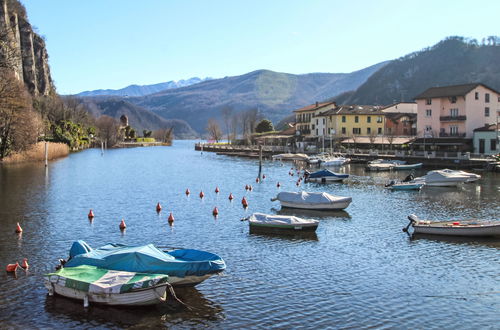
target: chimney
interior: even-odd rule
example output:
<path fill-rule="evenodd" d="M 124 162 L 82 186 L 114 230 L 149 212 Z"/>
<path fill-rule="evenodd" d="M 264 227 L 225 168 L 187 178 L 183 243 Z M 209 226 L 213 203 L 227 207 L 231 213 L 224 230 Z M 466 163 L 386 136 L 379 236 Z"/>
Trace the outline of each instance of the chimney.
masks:
<path fill-rule="evenodd" d="M 319 102 L 317 100 L 316 103 L 316 109 L 319 105 Z"/>

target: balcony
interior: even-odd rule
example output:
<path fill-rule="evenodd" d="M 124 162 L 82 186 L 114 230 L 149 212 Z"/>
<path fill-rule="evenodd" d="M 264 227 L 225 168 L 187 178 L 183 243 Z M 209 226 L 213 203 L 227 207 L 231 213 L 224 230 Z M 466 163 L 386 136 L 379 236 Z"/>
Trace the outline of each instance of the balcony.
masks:
<path fill-rule="evenodd" d="M 439 135 L 439 137 L 466 137 L 466 133 L 462 133 L 456 132 L 458 133 L 452 133 L 440 132 Z"/>
<path fill-rule="evenodd" d="M 310 120 L 304 119 L 296 119 L 296 123 L 310 123 Z"/>
<path fill-rule="evenodd" d="M 464 121 L 466 120 L 466 116 L 464 115 L 462 116 L 440 116 L 440 121 L 452 122 L 457 121 Z"/>

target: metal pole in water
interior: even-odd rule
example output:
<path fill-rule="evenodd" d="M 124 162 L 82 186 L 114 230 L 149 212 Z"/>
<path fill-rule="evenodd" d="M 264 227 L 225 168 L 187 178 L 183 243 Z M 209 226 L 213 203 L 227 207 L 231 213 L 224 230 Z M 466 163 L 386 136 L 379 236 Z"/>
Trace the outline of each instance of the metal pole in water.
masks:
<path fill-rule="evenodd" d="M 101 141 L 101 155 L 105 154 L 104 153 L 104 144 L 102 140 Z"/>
<path fill-rule="evenodd" d="M 44 145 L 45 151 L 45 167 L 49 166 L 48 165 L 48 144 L 46 140 L 45 143 L 45 147 Z"/>
<path fill-rule="evenodd" d="M 261 178 L 262 166 L 262 145 L 259 145 L 259 170 L 258 174 L 259 182 Z"/>

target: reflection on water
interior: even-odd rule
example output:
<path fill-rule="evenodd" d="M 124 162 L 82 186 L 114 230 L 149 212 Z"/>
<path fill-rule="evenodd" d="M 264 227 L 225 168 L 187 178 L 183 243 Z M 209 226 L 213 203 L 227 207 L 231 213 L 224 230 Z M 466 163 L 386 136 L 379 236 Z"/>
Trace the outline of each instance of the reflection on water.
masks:
<path fill-rule="evenodd" d="M 263 165 L 264 180 L 257 185 L 258 160 L 195 152 L 192 141 L 175 141 L 174 147 L 164 147 L 108 150 L 102 156 L 99 150 L 86 150 L 49 164 L 48 170 L 41 163 L 18 166 L 0 166 L 0 224 L 5 233 L 0 236 L 0 264 L 4 266 L 27 257 L 31 267 L 29 273 L 19 272 L 16 277 L 0 271 L 0 328 L 201 328 L 402 328 L 478 328 L 488 328 L 497 323 L 500 306 L 498 276 L 498 240 L 416 237 L 411 240 L 400 229 L 408 224 L 407 216 L 412 213 L 426 219 L 455 219 L 474 218 L 497 220 L 500 212 L 500 173 L 484 173 L 481 181 L 456 188 L 425 188 L 418 192 L 391 192 L 384 188 L 385 182 L 407 175 L 399 172 L 367 172 L 362 165 L 350 164 L 335 171 L 351 174 L 344 184 L 296 184 L 297 178 L 288 176 L 292 164 L 266 161 Z M 159 246 L 201 249 L 219 254 L 226 260 L 227 268 L 223 275 L 210 278 L 193 289 L 176 290 L 178 295 L 192 310 L 172 303 L 144 309 L 127 309 L 93 306 L 84 312 L 82 304 L 60 297 L 48 297 L 43 284 L 43 274 L 52 271 L 59 258 L 66 258 L 72 242 L 79 238 L 94 248 L 112 242 L 132 245 L 152 243 Z M 249 234 L 248 223 L 239 220 L 255 212 L 291 215 L 320 220 L 313 237 Z M 352 197 L 352 204 L 344 211 L 311 211 L 280 208 L 279 203 L 270 201 L 278 192 L 302 190 Z M 127 222 L 126 232 L 120 232 L 118 226 L 122 217 Z M 13 232 L 18 221 L 25 231 L 19 236 Z M 175 217 L 173 228 L 167 223 L 170 211 Z M 244 210 L 240 202 L 245 196 L 250 206 Z M 96 217 L 90 223 L 87 217 L 90 208 Z M 158 215 L 155 208 L 159 201 L 164 210 Z M 216 219 L 211 214 L 215 206 L 220 212 Z M 244 190 L 246 184 L 254 185 L 252 191 Z M 229 192 L 235 197 L 232 203 L 228 199 Z M 418 170 L 416 176 L 425 174 L 425 170 Z M 187 197 L 184 192 L 189 188 L 192 194 Z M 461 299 L 443 298 L 459 295 Z M 204 199 L 197 197 L 204 190 Z"/>
<path fill-rule="evenodd" d="M 273 232 L 268 230 L 251 228 L 249 230 L 249 234 L 253 235 L 253 236 L 262 238 L 269 237 L 287 240 L 303 240 L 318 241 L 318 237 L 315 231 L 278 231 Z"/>
<path fill-rule="evenodd" d="M 482 245 L 495 248 L 500 248 L 500 238 L 496 237 L 467 237 L 457 236 L 439 235 L 435 235 L 416 233 L 412 233 L 414 234 L 409 234 L 410 241 L 429 240 L 439 242 L 443 242 L 455 244 L 463 244 L 475 246 L 476 245 Z"/>
<path fill-rule="evenodd" d="M 194 288 L 178 288 L 176 292 L 177 297 L 189 307 L 184 307 L 170 297 L 165 304 L 150 306 L 129 307 L 117 306 L 110 306 L 91 304 L 89 308 L 85 309 L 81 301 L 71 299 L 57 295 L 51 296 L 46 295 L 45 302 L 45 311 L 58 319 L 63 319 L 66 323 L 70 321 L 79 324 L 99 324 L 114 327 L 127 327 L 141 324 L 141 327 L 155 326 L 160 323 L 169 323 L 171 324 L 182 323 L 187 320 L 194 326 L 202 326 L 225 318 L 223 310 L 221 306 L 205 298 L 203 294 Z"/>

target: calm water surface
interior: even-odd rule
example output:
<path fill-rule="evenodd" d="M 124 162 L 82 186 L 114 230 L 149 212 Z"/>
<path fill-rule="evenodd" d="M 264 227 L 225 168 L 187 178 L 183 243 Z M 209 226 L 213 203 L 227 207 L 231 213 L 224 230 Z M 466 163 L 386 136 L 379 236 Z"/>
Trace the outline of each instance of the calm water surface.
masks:
<path fill-rule="evenodd" d="M 18 272 L 17 278 L 0 271 L 0 328 L 126 328 L 130 327 L 173 328 L 328 328 L 498 328 L 500 321 L 500 241 L 492 239 L 472 240 L 423 237 L 411 239 L 401 231 L 410 212 L 429 219 L 458 219 L 473 217 L 497 220 L 500 212 L 500 174 L 487 173 L 479 184 L 468 184 L 460 188 L 426 188 L 420 192 L 391 192 L 383 189 L 383 184 L 391 178 L 404 177 L 406 173 L 366 173 L 361 165 L 350 165 L 341 170 L 352 175 L 345 184 L 294 186 L 297 176 L 289 177 L 290 163 L 264 162 L 264 173 L 268 177 L 260 184 L 255 183 L 258 167 L 257 161 L 194 151 L 193 141 L 175 141 L 174 147 L 164 147 L 110 150 L 102 156 L 99 150 L 87 150 L 50 163 L 47 170 L 40 164 L 0 167 L 0 267 L 27 257 L 30 264 L 29 273 Z M 192 310 L 173 305 L 131 309 L 92 306 L 85 311 L 81 303 L 59 297 L 47 297 L 42 275 L 52 270 L 58 258 L 67 257 L 71 242 L 81 238 L 96 247 L 112 242 L 203 249 L 222 255 L 228 265 L 223 276 L 215 276 L 194 288 L 178 290 L 178 295 Z M 248 234 L 248 223 L 239 220 L 253 212 L 291 214 L 320 219 L 317 235 L 286 237 Z M 279 203 L 269 201 L 279 191 L 275 184 L 280 181 L 282 190 L 324 191 L 353 198 L 352 204 L 343 212 L 320 212 L 280 211 Z M 14 233 L 16 222 L 20 222 L 25 232 L 20 236 Z M 118 229 L 118 224 L 123 217 L 128 227 L 123 234 Z M 175 215 L 174 227 L 170 227 L 167 221 L 169 211 Z M 159 216 L 155 211 L 156 202 L 162 202 L 164 210 Z M 240 202 L 244 195 L 251 205 L 244 211 Z M 86 216 L 91 207 L 96 216 L 91 224 Z M 216 205 L 220 213 L 216 220 L 211 213 Z M 245 184 L 253 184 L 253 191 L 245 192 Z M 227 200 L 230 191 L 235 197 L 232 203 Z M 184 193 L 187 187 L 193 192 L 188 198 Z M 201 189 L 205 194 L 204 200 L 197 197 Z M 214 192 L 216 185 L 221 189 L 219 195 Z"/>

